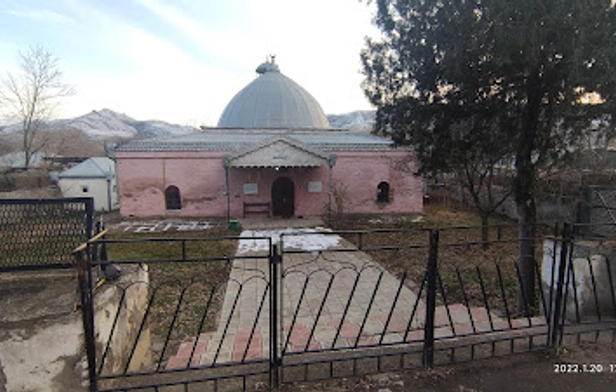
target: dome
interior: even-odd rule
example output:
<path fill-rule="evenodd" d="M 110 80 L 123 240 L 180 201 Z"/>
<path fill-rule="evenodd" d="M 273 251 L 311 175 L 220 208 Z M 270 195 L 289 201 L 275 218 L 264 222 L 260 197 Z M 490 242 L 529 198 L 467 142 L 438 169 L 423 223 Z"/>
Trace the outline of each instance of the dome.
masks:
<path fill-rule="evenodd" d="M 256 70 L 259 76 L 235 95 L 225 108 L 218 123 L 218 127 L 225 128 L 275 128 L 304 129 L 308 128 L 325 129 L 330 127 L 327 119 L 318 102 L 303 88 L 292 80 L 281 73 L 273 57 L 268 61 L 258 66 Z"/>

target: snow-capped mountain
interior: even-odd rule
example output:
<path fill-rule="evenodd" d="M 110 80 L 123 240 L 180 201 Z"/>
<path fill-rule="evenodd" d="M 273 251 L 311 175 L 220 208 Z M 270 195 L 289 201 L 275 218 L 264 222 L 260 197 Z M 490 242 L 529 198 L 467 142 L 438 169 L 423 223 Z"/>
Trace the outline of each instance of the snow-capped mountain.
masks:
<path fill-rule="evenodd" d="M 48 131 L 65 130 L 79 130 L 85 133 L 92 140 L 128 139 L 137 138 L 146 138 L 160 136 L 180 135 L 199 131 L 197 128 L 167 123 L 162 121 L 155 120 L 143 121 L 136 120 L 124 114 L 118 113 L 108 109 L 96 110 L 81 116 L 69 119 L 61 119 L 49 121 L 43 129 Z M 9 125 L 0 130 L 3 133 L 10 133 L 18 130 L 18 125 Z"/>
<path fill-rule="evenodd" d="M 93 111 L 84 115 L 70 119 L 63 119 L 50 122 L 50 126 L 55 129 L 64 128 L 73 128 L 81 130 L 93 139 L 120 138 L 132 138 L 137 136 L 138 131 L 133 125 L 137 122 L 130 117 L 113 111 L 108 109 L 104 109 L 99 111 Z"/>
<path fill-rule="evenodd" d="M 79 130 L 86 134 L 90 140 L 102 140 L 144 138 L 179 135 L 201 131 L 193 127 L 167 123 L 163 121 L 153 120 L 144 121 L 136 120 L 124 114 L 115 112 L 109 109 L 93 110 L 93 111 L 84 115 L 69 119 L 50 120 L 43 129 L 48 131 L 63 130 Z M 370 132 L 375 122 L 375 111 L 355 111 L 351 113 L 330 115 L 327 116 L 331 127 L 335 129 L 346 129 L 358 132 Z M 10 125 L 0 128 L 0 133 L 8 134 L 18 130 L 18 125 Z"/>
<path fill-rule="evenodd" d="M 341 129 L 347 129 L 358 132 L 371 132 L 375 123 L 376 112 L 372 110 L 368 111 L 355 111 L 344 114 L 333 114 L 327 115 L 328 120 L 332 128 Z"/>
<path fill-rule="evenodd" d="M 100 139 L 119 138 L 123 139 L 132 138 L 147 138 L 151 137 L 177 135 L 198 132 L 197 128 L 167 123 L 162 121 L 153 120 L 145 121 L 138 121 L 124 114 L 118 113 L 108 109 L 103 109 L 99 111 L 93 111 L 85 115 L 71 119 L 57 120 L 50 123 L 53 128 L 70 128 L 79 129 L 86 133 L 91 139 Z"/>

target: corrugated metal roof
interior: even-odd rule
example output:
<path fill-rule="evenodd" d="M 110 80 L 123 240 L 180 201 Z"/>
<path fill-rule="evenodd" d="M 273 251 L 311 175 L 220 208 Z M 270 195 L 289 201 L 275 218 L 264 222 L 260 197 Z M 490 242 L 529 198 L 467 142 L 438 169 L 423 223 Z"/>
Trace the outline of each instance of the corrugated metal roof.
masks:
<path fill-rule="evenodd" d="M 105 157 L 93 157 L 95 158 L 90 158 L 67 170 L 60 173 L 59 172 L 58 179 L 69 178 L 111 178 L 115 177 L 115 164 L 113 160 Z"/>
<path fill-rule="evenodd" d="M 311 148 L 326 152 L 335 151 L 373 151 L 388 150 L 393 147 L 393 143 L 390 139 L 363 133 L 355 133 L 347 131 L 333 131 L 315 130 L 311 131 L 285 130 L 278 131 L 263 129 L 248 130 L 236 129 L 224 129 L 212 128 L 200 133 L 171 137 L 167 137 L 144 140 L 131 141 L 116 148 L 117 152 L 138 151 L 203 151 L 238 152 L 275 137 L 290 137 Z"/>

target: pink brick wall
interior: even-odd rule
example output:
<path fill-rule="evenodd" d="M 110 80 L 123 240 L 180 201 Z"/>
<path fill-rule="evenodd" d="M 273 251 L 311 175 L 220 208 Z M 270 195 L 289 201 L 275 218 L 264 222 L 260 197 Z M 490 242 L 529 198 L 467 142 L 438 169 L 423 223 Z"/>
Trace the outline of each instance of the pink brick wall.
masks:
<path fill-rule="evenodd" d="M 223 195 L 224 189 L 224 172 L 221 161 L 224 154 L 200 153 L 184 152 L 186 153 L 117 153 L 117 165 L 120 199 L 120 213 L 125 216 L 176 216 L 226 216 L 226 199 Z M 180 189 L 182 201 L 182 211 L 166 211 L 164 192 L 167 187 L 173 185 Z"/>
<path fill-rule="evenodd" d="M 396 151 L 388 152 L 343 152 L 337 153 L 337 163 L 333 170 L 334 186 L 334 192 L 338 192 L 344 201 L 344 213 L 398 213 L 421 212 L 423 207 L 422 180 L 412 174 L 417 170 L 416 162 L 408 152 Z M 390 184 L 390 203 L 377 203 L 377 190 L 378 184 L 383 181 Z"/>
<path fill-rule="evenodd" d="M 119 184 L 121 215 L 128 216 L 227 216 L 227 198 L 224 194 L 225 172 L 222 163 L 223 153 L 194 152 L 160 153 L 139 153 L 121 152 L 116 155 Z M 334 194 L 339 196 L 343 203 L 343 213 L 399 213 L 422 212 L 422 181 L 414 176 L 416 164 L 408 152 L 398 151 L 383 152 L 339 152 L 337 162 L 332 171 Z M 274 181 L 281 176 L 289 177 L 294 183 L 295 195 L 295 216 L 323 215 L 327 212 L 329 172 L 327 167 L 305 169 L 295 168 L 277 171 L 272 168 L 255 169 L 229 168 L 230 199 L 230 214 L 233 218 L 242 216 L 244 202 L 254 202 L 271 201 L 271 188 Z M 164 189 L 172 184 L 180 189 L 182 200 L 182 211 L 165 211 Z M 382 181 L 390 183 L 390 203 L 377 203 L 377 186 Z M 257 183 L 258 194 L 244 195 L 244 183 Z M 308 191 L 309 183 L 321 181 L 322 191 L 318 193 Z"/>

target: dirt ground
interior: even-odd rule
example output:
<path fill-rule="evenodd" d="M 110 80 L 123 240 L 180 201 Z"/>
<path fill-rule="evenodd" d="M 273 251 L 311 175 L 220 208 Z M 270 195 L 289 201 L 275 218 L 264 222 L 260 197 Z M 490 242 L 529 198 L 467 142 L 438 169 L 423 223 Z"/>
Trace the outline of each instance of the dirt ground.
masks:
<path fill-rule="evenodd" d="M 73 271 L 7 272 L 0 274 L 0 392 L 33 392 L 82 391 L 81 367 L 83 354 L 82 345 L 83 340 L 80 313 L 74 311 L 76 302 L 76 281 Z"/>
<path fill-rule="evenodd" d="M 447 366 L 436 367 L 430 370 L 413 370 L 360 377 L 283 385 L 279 392 L 315 391 L 329 392 L 338 391 L 358 391 L 393 392 L 411 391 L 424 392 L 486 392 L 490 391 L 507 392 L 542 392 L 547 391 L 570 392 L 610 392 L 616 390 L 616 343 L 584 343 L 580 345 L 572 345 L 560 349 L 558 353 L 536 352 L 520 354 Z"/>

